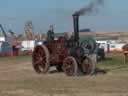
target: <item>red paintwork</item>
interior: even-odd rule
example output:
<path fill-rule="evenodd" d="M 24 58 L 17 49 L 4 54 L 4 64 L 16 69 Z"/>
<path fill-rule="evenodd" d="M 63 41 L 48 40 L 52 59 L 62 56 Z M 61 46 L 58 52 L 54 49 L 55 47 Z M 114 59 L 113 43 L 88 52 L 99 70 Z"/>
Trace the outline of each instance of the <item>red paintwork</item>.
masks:
<path fill-rule="evenodd" d="M 44 44 L 47 46 L 48 50 L 49 48 L 50 56 L 50 62 L 55 63 L 59 63 L 63 62 L 63 61 L 68 55 L 68 50 L 65 46 L 66 41 L 65 41 L 64 37 L 60 37 L 56 40 L 53 40 L 48 42 L 47 40 Z"/>

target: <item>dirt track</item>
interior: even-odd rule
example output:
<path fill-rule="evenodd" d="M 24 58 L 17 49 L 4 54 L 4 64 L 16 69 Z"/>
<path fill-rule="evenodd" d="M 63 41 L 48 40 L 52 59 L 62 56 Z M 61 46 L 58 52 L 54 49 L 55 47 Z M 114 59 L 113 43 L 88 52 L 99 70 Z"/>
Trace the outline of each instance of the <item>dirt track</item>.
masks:
<path fill-rule="evenodd" d="M 45 75 L 41 74 L 36 74 L 33 70 L 30 61 L 24 62 L 24 61 L 20 63 L 10 64 L 4 64 L 5 62 L 0 64 L 0 96 L 128 96 L 128 67 L 126 66 L 120 68 L 116 67 L 112 68 L 113 70 L 108 71 L 108 73 L 103 75 L 104 74 L 99 74 L 92 76 L 86 76 L 72 77 L 68 77 L 66 76 L 62 73 L 50 73 Z"/>

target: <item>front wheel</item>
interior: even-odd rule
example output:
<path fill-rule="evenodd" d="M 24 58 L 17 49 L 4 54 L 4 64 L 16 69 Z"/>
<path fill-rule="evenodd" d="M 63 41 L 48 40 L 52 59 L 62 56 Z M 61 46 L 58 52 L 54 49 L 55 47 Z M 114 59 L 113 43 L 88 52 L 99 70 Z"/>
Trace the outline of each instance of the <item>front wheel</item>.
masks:
<path fill-rule="evenodd" d="M 75 58 L 71 56 L 69 56 L 66 58 L 65 59 L 63 62 L 63 69 L 64 73 L 68 76 L 76 76 L 78 73 L 78 67 L 77 62 Z"/>
<path fill-rule="evenodd" d="M 82 71 L 83 73 L 87 75 L 92 74 L 94 73 L 95 67 L 94 69 L 95 65 L 94 63 L 93 63 L 91 58 L 89 57 L 85 57 L 82 61 L 81 65 Z"/>

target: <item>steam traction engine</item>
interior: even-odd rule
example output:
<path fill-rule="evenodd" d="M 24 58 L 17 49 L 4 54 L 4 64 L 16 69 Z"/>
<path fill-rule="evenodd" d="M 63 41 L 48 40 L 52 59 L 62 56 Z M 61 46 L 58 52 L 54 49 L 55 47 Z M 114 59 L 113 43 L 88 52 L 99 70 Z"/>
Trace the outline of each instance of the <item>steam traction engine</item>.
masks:
<path fill-rule="evenodd" d="M 34 70 L 38 73 L 47 73 L 50 67 L 51 66 L 55 66 L 58 71 L 64 71 L 65 74 L 69 76 L 75 76 L 79 74 L 77 73 L 92 74 L 95 68 L 94 64 L 93 64 L 91 59 L 87 56 L 86 51 L 87 49 L 90 50 L 92 46 L 91 45 L 91 44 L 85 41 L 80 44 L 79 39 L 79 16 L 77 15 L 73 15 L 74 31 L 74 36 L 73 36 L 69 39 L 65 36 L 61 36 L 57 39 L 53 38 L 55 37 L 53 31 L 48 32 L 48 37 L 44 44 L 35 46 L 32 57 L 32 62 Z"/>

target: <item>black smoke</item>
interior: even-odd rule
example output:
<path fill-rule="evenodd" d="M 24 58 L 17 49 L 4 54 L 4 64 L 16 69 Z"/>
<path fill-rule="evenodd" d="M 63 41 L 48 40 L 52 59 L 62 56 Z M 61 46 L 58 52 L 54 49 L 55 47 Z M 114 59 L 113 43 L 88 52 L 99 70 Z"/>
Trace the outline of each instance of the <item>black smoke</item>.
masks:
<path fill-rule="evenodd" d="M 88 15 L 93 12 L 96 11 L 98 6 L 104 5 L 104 0 L 95 0 L 90 3 L 89 4 L 89 5 L 82 8 L 74 13 L 73 15 L 77 15 L 80 16 L 84 15 Z"/>

